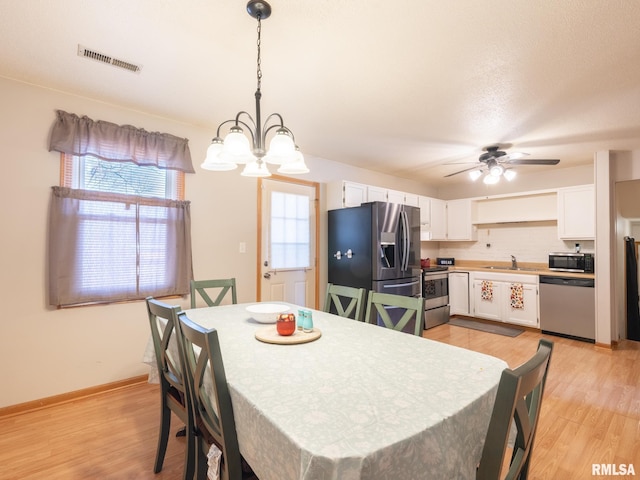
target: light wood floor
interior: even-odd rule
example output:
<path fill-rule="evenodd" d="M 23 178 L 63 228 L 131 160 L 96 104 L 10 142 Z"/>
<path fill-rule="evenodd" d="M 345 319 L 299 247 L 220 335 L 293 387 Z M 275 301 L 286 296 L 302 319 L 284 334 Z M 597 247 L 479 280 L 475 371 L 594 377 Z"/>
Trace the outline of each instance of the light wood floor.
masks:
<path fill-rule="evenodd" d="M 138 384 L 110 392 L 31 412 L 0 419 L 0 479 L 180 479 L 182 474 L 184 438 L 171 437 L 162 473 L 154 475 L 152 469 L 157 441 L 159 397 L 157 385 Z M 616 351 L 598 348 L 590 344 L 550 336 L 555 344 L 532 462 L 531 480 L 580 479 L 591 478 L 592 463 L 634 464 L 636 475 L 640 475 L 640 342 L 623 342 Z M 540 334 L 527 331 L 515 339 L 444 324 L 427 331 L 425 337 L 503 358 L 514 368 L 535 352 Z M 172 434 L 177 430 L 180 422 L 174 419 Z"/>

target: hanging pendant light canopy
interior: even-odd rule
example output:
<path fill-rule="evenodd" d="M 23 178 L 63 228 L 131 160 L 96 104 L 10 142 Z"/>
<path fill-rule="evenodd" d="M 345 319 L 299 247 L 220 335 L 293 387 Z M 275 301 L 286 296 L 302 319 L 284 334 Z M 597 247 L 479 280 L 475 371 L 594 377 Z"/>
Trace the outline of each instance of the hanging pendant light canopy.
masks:
<path fill-rule="evenodd" d="M 265 1 L 250 0 L 247 5 L 247 11 L 251 17 L 257 19 L 257 89 L 255 93 L 255 117 L 244 111 L 239 112 L 234 119 L 225 120 L 217 128 L 216 136 L 207 150 L 205 161 L 201 164 L 201 168 L 214 171 L 226 171 L 236 169 L 239 164 L 245 165 L 241 175 L 252 177 L 267 177 L 271 175 L 265 163 L 279 165 L 278 173 L 300 174 L 309 172 L 301 152 L 290 129 L 285 126 L 282 116 L 278 113 L 272 113 L 262 124 L 260 103 L 261 99 L 261 21 L 269 17 L 271 13 L 271 6 Z M 221 135 L 221 129 L 232 123 L 223 141 Z M 265 149 L 267 136 L 271 136 L 268 150 Z"/>

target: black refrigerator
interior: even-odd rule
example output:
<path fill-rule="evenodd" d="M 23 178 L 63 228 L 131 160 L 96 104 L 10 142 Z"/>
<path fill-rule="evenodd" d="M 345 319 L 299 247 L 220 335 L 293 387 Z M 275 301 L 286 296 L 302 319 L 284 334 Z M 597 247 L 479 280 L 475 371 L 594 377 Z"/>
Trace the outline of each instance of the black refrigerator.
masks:
<path fill-rule="evenodd" d="M 420 241 L 420 210 L 416 207 L 384 202 L 369 202 L 357 207 L 346 208 L 328 211 L 328 283 L 363 288 L 372 291 L 417 297 L 421 295 Z"/>

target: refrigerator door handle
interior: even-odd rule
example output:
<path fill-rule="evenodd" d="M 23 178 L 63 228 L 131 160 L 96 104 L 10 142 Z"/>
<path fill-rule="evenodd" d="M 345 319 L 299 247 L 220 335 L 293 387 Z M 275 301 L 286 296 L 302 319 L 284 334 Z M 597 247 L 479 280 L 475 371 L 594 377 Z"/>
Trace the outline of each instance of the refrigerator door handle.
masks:
<path fill-rule="evenodd" d="M 390 288 L 403 287 L 416 285 L 420 283 L 420 280 L 418 280 L 413 282 L 403 283 L 388 284 L 383 285 L 382 289 L 383 288 Z"/>
<path fill-rule="evenodd" d="M 408 217 L 406 211 L 402 209 L 401 213 L 402 227 L 402 243 L 403 247 L 401 268 L 405 272 L 408 268 L 409 255 L 410 247 L 409 226 Z"/>

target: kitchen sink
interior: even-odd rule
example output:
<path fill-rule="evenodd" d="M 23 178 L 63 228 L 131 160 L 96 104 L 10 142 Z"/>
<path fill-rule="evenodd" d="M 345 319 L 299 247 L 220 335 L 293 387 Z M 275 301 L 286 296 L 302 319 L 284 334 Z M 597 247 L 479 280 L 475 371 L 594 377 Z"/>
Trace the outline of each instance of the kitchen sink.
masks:
<path fill-rule="evenodd" d="M 489 269 L 501 270 L 520 271 L 537 271 L 540 269 L 536 268 L 517 267 L 497 266 L 486 266 L 482 268 Z"/>

